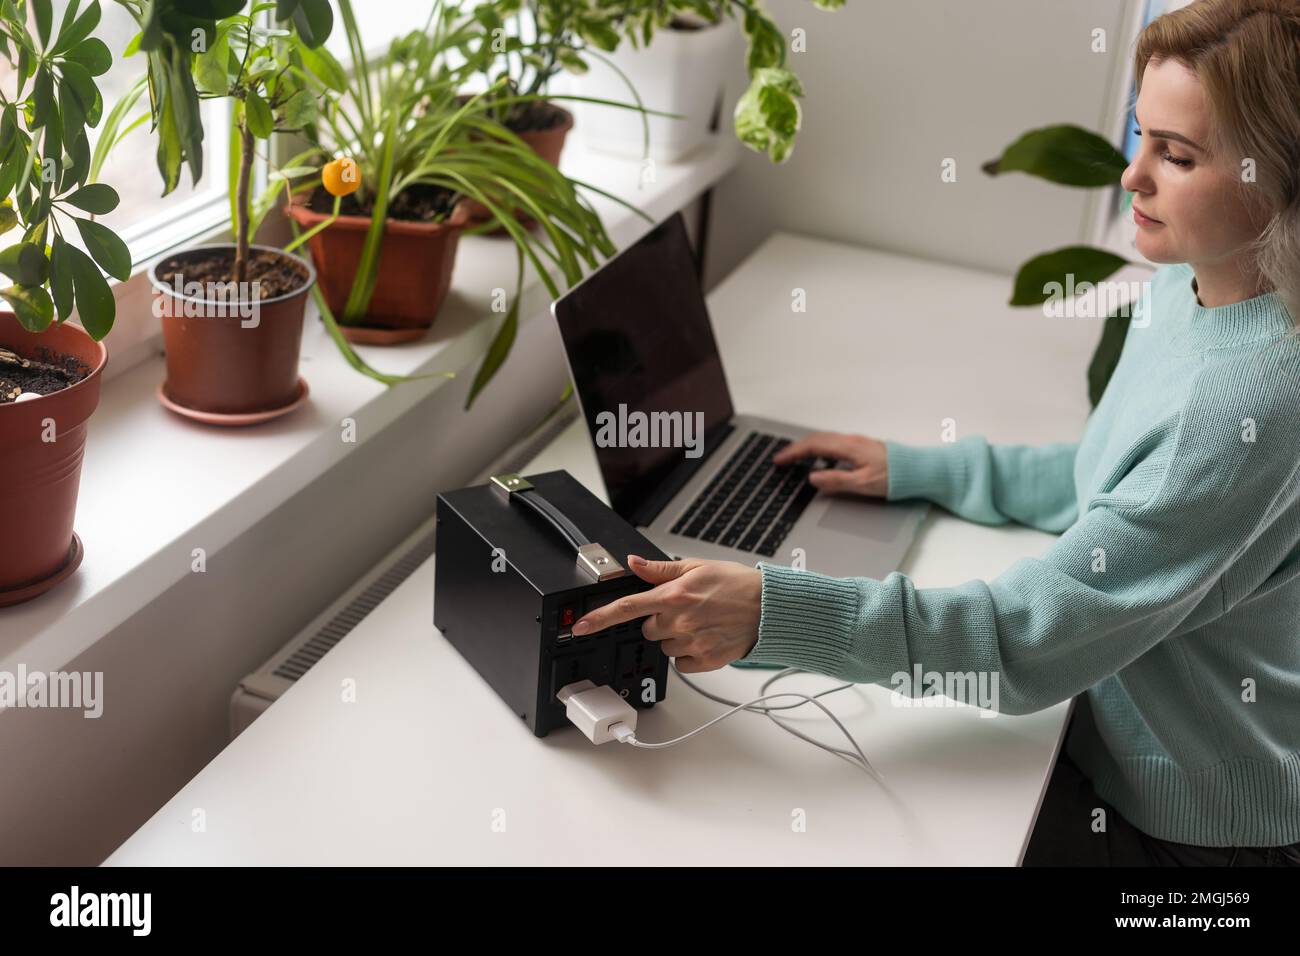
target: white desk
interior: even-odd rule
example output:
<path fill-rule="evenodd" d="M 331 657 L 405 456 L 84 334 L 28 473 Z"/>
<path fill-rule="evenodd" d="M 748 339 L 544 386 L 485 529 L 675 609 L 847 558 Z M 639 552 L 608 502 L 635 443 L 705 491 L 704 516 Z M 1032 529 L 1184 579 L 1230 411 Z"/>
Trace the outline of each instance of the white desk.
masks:
<path fill-rule="evenodd" d="M 612 743 L 596 749 L 574 730 L 536 740 L 431 625 L 433 562 L 428 562 L 106 861 L 110 864 L 1015 864 L 1023 851 L 1059 742 L 1068 702 L 1030 716 L 981 718 L 975 708 L 894 708 L 888 688 L 867 685 L 829 698 L 889 785 L 888 793 L 858 770 L 786 734 L 757 714 L 739 714 L 679 747 L 645 752 Z M 709 302 L 738 407 L 822 427 L 934 443 L 944 418 L 955 418 L 959 435 L 980 432 L 997 441 L 1038 442 L 1076 438 L 1087 414 L 1084 372 L 1099 326 L 1006 307 L 1008 278 L 787 235 L 776 235 L 713 292 Z M 1019 557 L 1044 552 L 1053 538 L 1021 527 L 978 527 L 934 510 L 903 568 L 920 586 L 943 586 L 998 574 Z M 672 677 L 667 700 L 641 718 L 638 735 L 652 741 L 677 736 L 721 711 Z M 565 467 L 594 489 L 601 489 L 581 423 L 575 423 L 525 471 Z M 727 669 L 698 678 L 728 697 L 752 696 L 768 672 Z M 831 724 L 811 711 L 799 724 L 833 742 Z M 806 290 L 808 312 L 790 311 L 795 288 Z M 790 687 L 825 686 L 825 678 L 790 680 Z M 356 702 L 342 700 L 345 681 L 355 681 Z M 207 823 L 202 833 L 191 827 L 198 809 Z M 799 810 L 807 824 L 801 833 L 792 825 Z"/>

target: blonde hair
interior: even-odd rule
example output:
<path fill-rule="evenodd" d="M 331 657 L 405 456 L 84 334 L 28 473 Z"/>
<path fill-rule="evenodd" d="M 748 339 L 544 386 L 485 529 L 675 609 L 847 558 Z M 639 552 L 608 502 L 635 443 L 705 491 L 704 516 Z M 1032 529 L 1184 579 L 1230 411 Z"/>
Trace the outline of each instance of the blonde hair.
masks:
<path fill-rule="evenodd" d="M 1282 296 L 1295 322 L 1300 323 L 1300 0 L 1197 0 L 1189 5 L 1156 18 L 1140 33 L 1135 50 L 1135 77 L 1138 90 L 1148 61 L 1174 59 L 1196 74 L 1210 104 L 1214 127 L 1209 147 L 1214 155 L 1254 160 L 1254 183 L 1241 176 L 1241 201 L 1269 218 L 1260 236 L 1252 243 L 1250 254 L 1265 281 Z"/>

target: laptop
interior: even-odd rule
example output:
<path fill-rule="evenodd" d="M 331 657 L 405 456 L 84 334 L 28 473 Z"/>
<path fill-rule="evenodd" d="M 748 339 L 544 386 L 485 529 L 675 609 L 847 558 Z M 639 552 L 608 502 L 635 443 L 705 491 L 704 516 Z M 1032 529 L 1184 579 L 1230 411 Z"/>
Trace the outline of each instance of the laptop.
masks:
<path fill-rule="evenodd" d="M 812 468 L 848 466 L 825 460 L 807 460 L 783 467 L 773 466 L 772 454 L 815 429 L 735 411 L 682 215 L 678 212 L 612 258 L 552 304 L 575 387 L 612 508 L 660 548 L 675 557 L 782 563 L 837 576 L 883 577 L 898 568 L 929 506 L 922 502 L 894 503 L 820 492 L 806 479 Z M 773 375 L 781 374 L 778 350 L 773 350 Z"/>

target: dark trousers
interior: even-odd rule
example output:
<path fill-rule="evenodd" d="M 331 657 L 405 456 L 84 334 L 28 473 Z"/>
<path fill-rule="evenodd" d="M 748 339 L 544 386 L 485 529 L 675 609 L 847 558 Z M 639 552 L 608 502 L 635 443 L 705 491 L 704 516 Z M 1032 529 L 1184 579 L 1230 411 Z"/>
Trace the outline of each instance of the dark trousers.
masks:
<path fill-rule="evenodd" d="M 1097 795 L 1089 779 L 1067 755 L 1064 746 L 1054 768 L 1023 862 L 1027 866 L 1300 866 L 1300 843 L 1278 847 L 1203 847 L 1158 839 L 1145 833 L 1123 818 L 1116 809 Z M 1093 824 L 1097 809 L 1104 810 L 1105 832 L 1094 832 Z M 1072 721 L 1079 717 L 1080 708 L 1076 705 Z"/>

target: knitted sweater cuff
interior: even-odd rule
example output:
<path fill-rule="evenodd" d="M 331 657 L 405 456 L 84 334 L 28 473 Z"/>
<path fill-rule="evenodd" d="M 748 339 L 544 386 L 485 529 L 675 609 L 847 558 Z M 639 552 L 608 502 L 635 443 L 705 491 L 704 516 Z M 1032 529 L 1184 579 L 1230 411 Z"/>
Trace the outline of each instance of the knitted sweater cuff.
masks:
<path fill-rule="evenodd" d="M 789 666 L 820 673 L 834 673 L 842 669 L 852 645 L 859 606 L 859 593 L 852 579 L 839 579 L 809 571 L 760 562 L 762 577 L 761 615 L 758 642 L 743 660 Z"/>
<path fill-rule="evenodd" d="M 946 505 L 960 497 L 966 484 L 966 462 L 958 446 L 921 447 L 886 440 L 888 477 L 887 500 L 891 501 L 912 498 L 922 498 Z"/>

